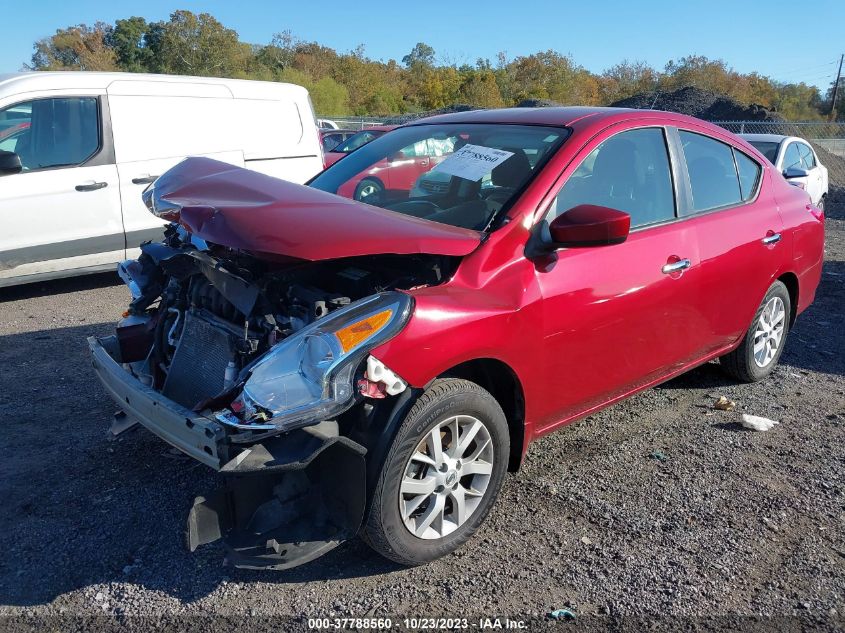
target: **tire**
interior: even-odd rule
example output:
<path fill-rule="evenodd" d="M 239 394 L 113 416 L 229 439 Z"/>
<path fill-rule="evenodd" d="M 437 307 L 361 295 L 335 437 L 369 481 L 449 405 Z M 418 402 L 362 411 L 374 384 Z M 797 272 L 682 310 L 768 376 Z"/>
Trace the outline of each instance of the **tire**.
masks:
<path fill-rule="evenodd" d="M 374 196 L 376 201 L 380 198 L 384 190 L 383 184 L 379 181 L 375 179 L 365 178 L 355 187 L 354 198 L 355 200 L 365 202 L 370 196 Z"/>
<path fill-rule="evenodd" d="M 769 375 L 776 365 L 784 349 L 790 324 L 791 302 L 788 290 L 782 282 L 776 280 L 770 287 L 755 314 L 751 324 L 742 341 L 736 349 L 720 358 L 720 365 L 725 372 L 735 378 L 744 382 L 756 382 Z M 766 315 L 772 314 L 766 310 L 771 307 L 777 310 L 776 322 L 773 329 L 775 330 L 782 324 L 780 335 L 775 347 L 766 342 L 763 350 L 759 349 L 755 358 L 755 338 L 758 332 L 763 333 L 757 339 L 758 347 L 761 341 L 774 341 L 774 335 L 765 332 Z M 763 356 L 761 365 L 761 352 L 765 352 Z"/>
<path fill-rule="evenodd" d="M 819 201 L 816 206 L 817 208 L 823 212 L 825 211 L 826 196 L 823 196 Z"/>
<path fill-rule="evenodd" d="M 429 562 L 453 552 L 470 538 L 487 516 L 502 485 L 507 468 L 510 446 L 507 423 L 500 405 L 488 392 L 475 383 L 460 379 L 437 379 L 418 399 L 399 428 L 387 455 L 373 493 L 372 503 L 363 531 L 364 540 L 380 555 L 404 565 L 417 565 Z M 442 470 L 436 467 L 431 442 L 442 443 L 443 461 L 451 461 L 454 467 L 441 462 Z M 451 450 L 454 424 L 458 429 L 458 444 L 471 435 L 472 439 L 463 451 Z M 407 493 L 409 483 L 427 488 L 426 492 L 418 493 L 416 488 Z M 492 459 L 489 475 L 484 472 L 466 473 L 470 470 L 488 470 L 488 459 Z M 463 521 L 459 520 L 459 507 L 463 509 Z M 417 460 L 427 458 L 430 463 Z M 458 497 L 464 500 L 459 506 Z"/>

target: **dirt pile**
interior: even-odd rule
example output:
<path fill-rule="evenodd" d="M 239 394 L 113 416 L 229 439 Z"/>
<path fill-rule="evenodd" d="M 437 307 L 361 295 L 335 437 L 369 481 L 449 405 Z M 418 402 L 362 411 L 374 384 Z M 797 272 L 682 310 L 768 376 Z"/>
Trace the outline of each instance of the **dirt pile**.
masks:
<path fill-rule="evenodd" d="M 420 119 L 436 115 L 470 111 L 474 110 L 485 109 L 467 104 L 452 104 L 441 108 L 422 112 L 402 114 L 385 120 L 385 124 L 399 125 Z"/>
<path fill-rule="evenodd" d="M 680 113 L 711 121 L 725 120 L 738 121 L 782 121 L 780 116 L 757 104 L 745 105 L 726 96 L 693 87 L 686 87 L 672 92 L 656 91 L 640 94 L 614 102 L 610 106 L 640 109 L 654 109 Z"/>

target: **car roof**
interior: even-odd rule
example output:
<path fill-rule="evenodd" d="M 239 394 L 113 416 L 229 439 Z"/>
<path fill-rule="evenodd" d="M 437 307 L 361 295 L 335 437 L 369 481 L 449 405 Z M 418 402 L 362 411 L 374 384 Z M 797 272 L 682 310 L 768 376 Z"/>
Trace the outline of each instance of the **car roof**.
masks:
<path fill-rule="evenodd" d="M 386 132 L 395 129 L 399 125 L 374 125 L 365 127 L 357 132 L 374 131 L 382 131 Z"/>
<path fill-rule="evenodd" d="M 685 122 L 710 128 L 715 132 L 726 133 L 725 129 L 696 118 L 677 113 L 657 110 L 583 106 L 512 108 L 478 110 L 438 115 L 412 122 L 406 125 L 418 125 L 448 123 L 483 123 L 561 126 L 575 128 L 600 128 L 615 123 L 633 119 L 653 121 L 657 123 Z"/>
<path fill-rule="evenodd" d="M 741 133 L 737 135 L 749 141 L 766 142 L 772 142 L 779 143 L 789 138 L 795 138 L 786 135 L 772 134 L 744 133 Z"/>
<path fill-rule="evenodd" d="M 290 83 L 207 77 L 121 72 L 61 71 L 32 71 L 28 72 L 0 74 L 0 94 L 11 87 L 14 92 L 59 89 L 109 89 L 116 82 L 121 85 L 125 82 L 144 82 L 155 85 L 165 83 L 188 84 L 209 84 L 227 87 L 234 97 L 247 96 L 241 93 L 271 93 L 277 96 L 280 91 L 290 93 L 304 92 L 306 88 Z"/>

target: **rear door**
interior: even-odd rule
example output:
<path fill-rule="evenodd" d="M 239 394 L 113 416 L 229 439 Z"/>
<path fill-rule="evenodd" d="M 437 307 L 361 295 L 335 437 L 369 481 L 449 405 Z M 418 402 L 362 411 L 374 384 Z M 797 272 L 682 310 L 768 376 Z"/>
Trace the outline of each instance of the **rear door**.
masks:
<path fill-rule="evenodd" d="M 816 160 L 815 154 L 811 148 L 805 143 L 797 142 L 796 143 L 803 167 L 809 172 L 806 182 L 805 188 L 814 203 L 818 203 L 824 193 L 823 188 L 824 187 L 822 171 Z"/>
<path fill-rule="evenodd" d="M 704 338 L 707 342 L 706 352 L 714 352 L 730 345 L 740 338 L 750 325 L 753 316 L 770 284 L 786 245 L 782 239 L 783 223 L 775 200 L 765 192 L 762 182 L 766 174 L 761 163 L 730 145 L 727 139 L 715 138 L 697 129 L 679 129 L 673 137 L 679 145 L 685 169 L 685 186 L 690 188 L 689 203 L 680 213 L 689 218 L 685 223 L 694 228 L 700 257 L 701 310 L 706 318 Z"/>
<path fill-rule="evenodd" d="M 0 106 L 0 120 L 16 119 L 18 131 L 0 140 L 0 149 L 18 153 L 24 171 L 0 177 L 0 281 L 30 275 L 108 266 L 124 258 L 124 240 L 117 173 L 107 125 L 107 114 L 102 97 L 93 93 L 58 95 L 53 90 L 50 96 L 37 96 Z"/>
<path fill-rule="evenodd" d="M 547 214 L 547 222 L 581 204 L 594 204 L 622 210 L 631 216 L 632 231 L 624 244 L 557 250 L 555 261 L 537 270 L 537 278 L 543 297 L 544 328 L 543 361 L 550 381 L 547 387 L 556 394 L 554 401 L 562 403 L 559 410 L 546 412 L 549 422 L 569 418 L 626 393 L 684 366 L 700 355 L 703 318 L 700 312 L 700 279 L 699 258 L 693 229 L 683 222 L 677 222 L 673 172 L 671 168 L 665 130 L 661 127 L 647 127 L 623 131 L 591 142 L 573 162 L 578 165 L 559 192 Z"/>

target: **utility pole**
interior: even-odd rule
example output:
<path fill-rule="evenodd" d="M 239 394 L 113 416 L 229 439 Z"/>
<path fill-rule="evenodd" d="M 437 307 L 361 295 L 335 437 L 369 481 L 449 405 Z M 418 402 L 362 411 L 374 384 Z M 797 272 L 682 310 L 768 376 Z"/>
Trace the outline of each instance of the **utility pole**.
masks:
<path fill-rule="evenodd" d="M 832 103 L 829 118 L 832 122 L 835 118 L 836 114 L 836 104 L 839 88 L 840 81 L 842 73 L 843 59 L 845 59 L 845 53 L 840 58 L 840 62 L 836 80 L 834 87 L 832 98 Z"/>

